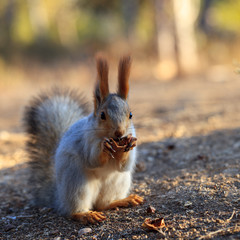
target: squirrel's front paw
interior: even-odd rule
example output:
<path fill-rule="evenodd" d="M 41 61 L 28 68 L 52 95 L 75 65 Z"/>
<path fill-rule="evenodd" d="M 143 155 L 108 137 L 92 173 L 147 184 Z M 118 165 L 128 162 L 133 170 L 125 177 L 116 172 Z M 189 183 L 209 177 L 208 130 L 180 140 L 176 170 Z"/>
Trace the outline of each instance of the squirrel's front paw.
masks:
<path fill-rule="evenodd" d="M 133 149 L 135 146 L 136 148 L 137 142 L 137 138 L 133 137 L 132 138 L 132 134 L 130 134 L 126 136 L 127 142 L 126 149 L 125 147 L 125 152 L 126 152 Z"/>
<path fill-rule="evenodd" d="M 129 155 L 129 151 L 136 147 L 137 143 L 137 138 L 131 136 L 133 135 L 131 134 L 128 135 L 120 139 L 116 140 L 115 140 L 111 138 L 110 141 L 111 149 L 114 151 L 111 153 L 113 157 L 114 158 L 118 160 L 122 163 L 127 161 Z"/>
<path fill-rule="evenodd" d="M 109 160 L 110 158 L 114 158 L 113 154 L 115 151 L 112 146 L 109 140 L 106 138 L 107 139 L 103 139 L 105 140 L 101 142 L 101 149 L 99 157 L 100 165 L 102 166 L 106 164 Z"/>
<path fill-rule="evenodd" d="M 103 152 L 107 153 L 109 155 L 113 158 L 114 158 L 114 155 L 112 154 L 116 153 L 116 150 L 112 144 L 112 143 L 109 139 L 105 138 L 103 142 Z"/>
<path fill-rule="evenodd" d="M 136 147 L 137 143 L 137 138 L 133 137 L 132 134 L 128 134 L 128 135 L 118 140 L 115 140 L 111 138 L 110 141 L 112 147 L 115 151 L 116 152 L 127 152 L 131 150 L 135 147 Z"/>
<path fill-rule="evenodd" d="M 103 152 L 107 154 L 112 158 L 116 159 L 122 162 L 125 162 L 127 158 L 128 154 L 129 151 L 136 147 L 137 143 L 137 138 L 133 137 L 132 134 L 129 134 L 121 139 L 115 140 L 113 138 L 107 139 L 106 137 L 102 143 Z"/>

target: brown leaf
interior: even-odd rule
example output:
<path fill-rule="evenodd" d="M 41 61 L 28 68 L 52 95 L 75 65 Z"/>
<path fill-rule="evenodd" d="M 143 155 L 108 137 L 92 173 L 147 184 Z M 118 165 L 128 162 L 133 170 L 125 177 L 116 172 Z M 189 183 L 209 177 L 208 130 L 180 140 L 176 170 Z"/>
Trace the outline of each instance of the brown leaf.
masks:
<path fill-rule="evenodd" d="M 155 219 L 146 218 L 143 224 L 142 225 L 143 228 L 148 228 L 146 229 L 151 230 L 160 231 L 158 230 L 164 227 L 166 227 L 166 226 L 164 222 L 164 219 L 163 218 L 159 218 Z"/>

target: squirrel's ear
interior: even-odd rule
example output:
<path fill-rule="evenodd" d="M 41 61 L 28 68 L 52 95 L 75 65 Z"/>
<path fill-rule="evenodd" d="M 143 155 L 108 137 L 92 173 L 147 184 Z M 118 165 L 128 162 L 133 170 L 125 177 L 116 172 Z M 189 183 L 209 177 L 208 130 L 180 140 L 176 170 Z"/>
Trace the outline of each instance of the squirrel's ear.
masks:
<path fill-rule="evenodd" d="M 118 95 L 124 99 L 127 99 L 129 90 L 129 78 L 131 66 L 131 57 L 129 56 L 125 56 L 121 58 L 119 62 L 118 75 L 118 92 L 117 90 Z"/>
<path fill-rule="evenodd" d="M 96 58 L 97 70 L 97 81 L 94 94 L 95 108 L 95 113 L 98 107 L 105 98 L 109 95 L 108 76 L 108 64 L 106 60 L 102 57 L 98 57 Z"/>

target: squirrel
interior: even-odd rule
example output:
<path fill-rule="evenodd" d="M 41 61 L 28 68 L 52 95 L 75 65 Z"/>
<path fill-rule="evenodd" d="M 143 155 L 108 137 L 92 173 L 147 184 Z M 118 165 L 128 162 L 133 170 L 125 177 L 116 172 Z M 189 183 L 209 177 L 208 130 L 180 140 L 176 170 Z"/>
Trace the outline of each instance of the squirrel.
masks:
<path fill-rule="evenodd" d="M 143 202 L 143 198 L 135 194 L 128 195 L 131 185 L 136 159 L 136 145 L 137 141 L 134 126 L 132 122 L 132 114 L 128 105 L 129 79 L 131 64 L 130 55 L 120 58 L 118 69 L 118 87 L 116 93 L 109 93 L 108 78 L 109 69 L 107 60 L 103 57 L 96 58 L 97 78 L 94 93 L 94 112 L 89 113 L 87 104 L 81 95 L 72 90 L 62 90 L 56 88 L 33 99 L 25 109 L 23 120 L 25 130 L 28 135 L 27 150 L 29 155 L 30 179 L 30 185 L 33 186 L 34 204 L 40 206 L 54 208 L 58 213 L 79 221 L 83 223 L 96 223 L 107 219 L 102 211 L 119 207 L 137 206 Z M 121 138 L 126 145 L 119 147 L 118 143 Z"/>

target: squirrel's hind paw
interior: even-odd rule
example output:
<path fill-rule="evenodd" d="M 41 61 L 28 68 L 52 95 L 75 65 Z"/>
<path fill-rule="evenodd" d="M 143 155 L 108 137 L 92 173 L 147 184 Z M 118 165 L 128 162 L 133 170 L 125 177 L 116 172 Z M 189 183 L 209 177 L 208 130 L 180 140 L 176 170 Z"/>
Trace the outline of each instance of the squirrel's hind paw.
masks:
<path fill-rule="evenodd" d="M 82 222 L 84 224 L 88 224 L 88 223 L 92 224 L 96 224 L 94 223 L 100 222 L 106 219 L 105 215 L 101 212 L 93 211 L 87 211 L 89 212 L 77 213 L 72 215 L 72 219 Z"/>
<path fill-rule="evenodd" d="M 144 201 L 143 197 L 141 197 L 135 194 L 131 194 L 131 195 L 123 199 L 119 200 L 117 200 L 111 203 L 107 208 L 108 209 L 113 209 L 119 207 L 124 207 L 135 206 L 139 205 Z"/>

